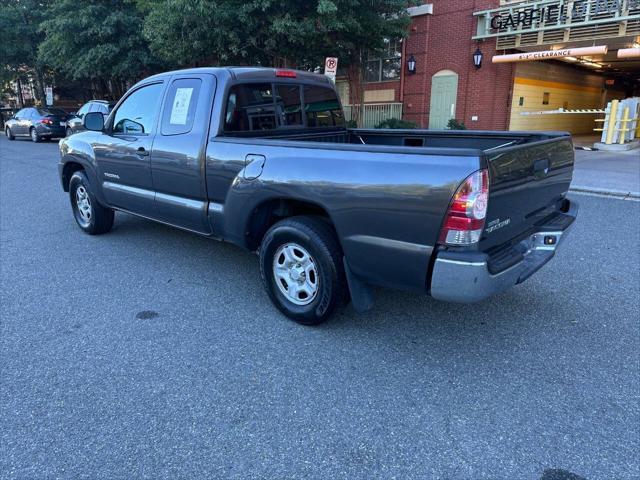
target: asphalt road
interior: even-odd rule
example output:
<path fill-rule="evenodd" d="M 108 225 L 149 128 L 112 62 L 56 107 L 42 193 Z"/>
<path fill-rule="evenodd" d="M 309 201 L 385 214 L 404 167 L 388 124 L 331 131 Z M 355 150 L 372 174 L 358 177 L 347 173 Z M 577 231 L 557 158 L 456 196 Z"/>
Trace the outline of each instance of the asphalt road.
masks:
<path fill-rule="evenodd" d="M 270 303 L 260 281 L 257 258 L 234 247 L 119 213 L 112 233 L 90 237 L 78 230 L 57 176 L 57 143 L 9 142 L 3 137 L 0 141 L 1 378 L 0 475 L 3 479 L 235 478 L 300 479 L 444 478 L 459 479 L 630 479 L 639 477 L 640 203 L 599 197 L 575 196 L 582 206 L 578 224 L 557 257 L 527 282 L 498 297 L 473 306 L 442 304 L 425 296 L 379 290 L 375 310 L 361 317 L 348 308 L 332 321 L 316 328 L 299 326 L 282 317 Z"/>

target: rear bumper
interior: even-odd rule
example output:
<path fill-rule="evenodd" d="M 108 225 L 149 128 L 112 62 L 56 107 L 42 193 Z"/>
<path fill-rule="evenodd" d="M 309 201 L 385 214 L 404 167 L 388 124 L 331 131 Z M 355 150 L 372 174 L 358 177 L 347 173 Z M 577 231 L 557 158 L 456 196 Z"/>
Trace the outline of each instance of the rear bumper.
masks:
<path fill-rule="evenodd" d="M 578 204 L 568 201 L 568 209 L 546 224 L 540 226 L 536 232 L 508 249 L 506 261 L 508 266 L 496 273 L 496 264 L 505 263 L 504 255 L 497 260 L 482 252 L 458 252 L 442 251 L 437 254 L 432 273 L 430 294 L 436 299 L 450 302 L 467 303 L 478 302 L 524 281 L 543 266 L 552 258 L 572 227 L 578 211 Z"/>
<path fill-rule="evenodd" d="M 39 135 L 46 137 L 66 137 L 66 127 L 58 126 L 46 126 L 41 124 L 36 127 L 36 129 Z"/>

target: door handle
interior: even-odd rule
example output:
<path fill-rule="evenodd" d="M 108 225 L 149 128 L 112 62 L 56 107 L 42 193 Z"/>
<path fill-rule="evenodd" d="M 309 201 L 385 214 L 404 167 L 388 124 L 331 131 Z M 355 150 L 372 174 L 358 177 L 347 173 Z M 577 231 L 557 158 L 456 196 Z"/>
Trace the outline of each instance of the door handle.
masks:
<path fill-rule="evenodd" d="M 148 156 L 149 154 L 149 152 L 143 147 L 138 147 L 136 151 L 137 155 L 142 156 Z"/>

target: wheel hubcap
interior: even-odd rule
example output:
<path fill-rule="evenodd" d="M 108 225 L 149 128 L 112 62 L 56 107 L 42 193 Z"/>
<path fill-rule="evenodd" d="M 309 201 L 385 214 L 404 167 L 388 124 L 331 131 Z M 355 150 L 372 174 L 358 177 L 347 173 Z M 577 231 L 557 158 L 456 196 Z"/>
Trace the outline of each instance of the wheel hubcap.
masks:
<path fill-rule="evenodd" d="M 37 134 L 34 128 L 31 132 L 31 136 L 34 141 L 37 137 Z"/>
<path fill-rule="evenodd" d="M 288 300 L 297 305 L 306 305 L 312 302 L 315 298 L 318 292 L 318 285 L 319 281 L 317 269 L 315 262 L 307 250 L 295 243 L 288 243 L 279 247 L 274 256 L 273 269 L 275 281 L 280 291 Z"/>
<path fill-rule="evenodd" d="M 77 188 L 76 193 L 76 203 L 78 210 L 79 215 L 85 223 L 89 223 L 91 221 L 92 213 L 92 209 L 90 199 L 87 190 L 82 185 Z"/>

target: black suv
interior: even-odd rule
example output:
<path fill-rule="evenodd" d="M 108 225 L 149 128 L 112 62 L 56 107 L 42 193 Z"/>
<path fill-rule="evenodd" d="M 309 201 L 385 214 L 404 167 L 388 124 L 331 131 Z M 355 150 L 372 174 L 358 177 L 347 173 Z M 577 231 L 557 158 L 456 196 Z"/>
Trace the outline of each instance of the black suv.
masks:
<path fill-rule="evenodd" d="M 68 136 L 74 133 L 85 130 L 83 123 L 83 119 L 86 114 L 92 112 L 98 112 L 103 114 L 106 122 L 106 118 L 116 104 L 105 100 L 91 100 L 83 105 L 70 120 L 67 121 L 66 130 L 66 135 Z"/>

